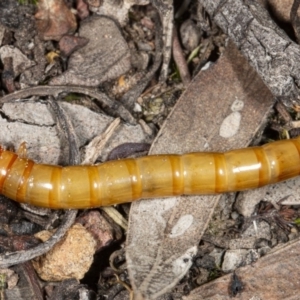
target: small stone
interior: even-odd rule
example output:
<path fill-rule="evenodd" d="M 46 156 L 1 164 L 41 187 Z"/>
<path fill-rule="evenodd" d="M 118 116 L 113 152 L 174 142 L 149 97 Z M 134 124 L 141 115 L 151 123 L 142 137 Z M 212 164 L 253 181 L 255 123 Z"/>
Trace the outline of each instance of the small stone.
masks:
<path fill-rule="evenodd" d="M 96 247 L 97 251 L 106 246 L 114 240 L 114 231 L 112 227 L 106 219 L 101 215 L 99 211 L 95 210 L 92 210 L 82 215 L 78 218 L 77 218 L 76 222 L 81 224 L 82 225 L 91 233 L 95 240 L 97 245 Z"/>
<path fill-rule="evenodd" d="M 197 275 L 196 282 L 199 286 L 200 285 L 208 281 L 208 280 L 210 273 L 209 271 L 203 268 L 198 268 L 198 270 L 199 274 Z"/>
<path fill-rule="evenodd" d="M 189 19 L 183 23 L 180 28 L 180 35 L 182 43 L 185 49 L 191 51 L 193 50 L 199 45 L 202 33 L 201 30 L 192 20 Z"/>
<path fill-rule="evenodd" d="M 296 230 L 296 232 L 292 230 L 291 231 L 289 235 L 288 234 L 289 241 L 291 241 L 299 237 L 299 234 Z"/>
<path fill-rule="evenodd" d="M 215 265 L 219 267 L 221 264 L 225 250 L 221 248 L 215 247 L 214 249 L 209 255 L 214 258 L 215 261 Z"/>
<path fill-rule="evenodd" d="M 223 262 L 222 266 L 222 270 L 225 272 L 229 272 L 241 266 L 244 262 L 246 258 L 248 251 L 244 249 L 238 249 L 236 250 L 230 250 L 226 251 Z"/>
<path fill-rule="evenodd" d="M 195 261 L 196 266 L 199 267 L 209 270 L 212 270 L 216 268 L 215 259 L 214 257 L 208 254 L 206 254 L 201 258 L 197 258 Z"/>
<path fill-rule="evenodd" d="M 256 205 L 265 197 L 267 191 L 267 187 L 262 187 L 253 190 L 249 190 L 239 193 L 234 207 L 236 211 L 240 214 L 245 217 L 251 217 L 255 210 Z"/>
<path fill-rule="evenodd" d="M 234 210 L 231 214 L 231 218 L 234 220 L 237 220 L 239 216 L 239 214 L 235 211 Z"/>
<path fill-rule="evenodd" d="M 17 284 L 19 280 L 19 276 L 14 270 L 10 269 L 1 269 L 0 272 L 0 278 L 5 281 L 9 290 L 13 289 Z"/>
<path fill-rule="evenodd" d="M 254 221 L 256 222 L 255 226 L 253 223 L 242 233 L 242 237 L 245 238 L 255 237 L 257 239 L 265 239 L 270 241 L 271 239 L 271 231 L 270 226 L 267 222 L 263 221 Z"/>
<path fill-rule="evenodd" d="M 66 57 L 67 57 L 77 50 L 81 48 L 87 44 L 89 40 L 83 37 L 79 37 L 75 36 L 66 35 L 60 39 L 59 43 L 59 47 L 62 55 Z"/>
<path fill-rule="evenodd" d="M 80 224 L 74 224 L 69 230 L 61 241 L 56 244 L 48 253 L 37 258 L 32 261 L 34 267 L 39 276 L 46 281 L 62 281 L 66 279 L 75 278 L 79 280 L 83 278 L 85 274 L 89 269 L 93 261 L 93 257 L 96 247 L 96 242 L 90 233 Z M 47 231 L 43 231 L 36 234 L 35 236 L 46 242 L 51 237 L 53 233 Z"/>
<path fill-rule="evenodd" d="M 88 5 L 84 0 L 77 0 L 76 6 L 77 10 L 78 17 L 82 20 L 88 17 L 89 16 L 89 12 Z"/>

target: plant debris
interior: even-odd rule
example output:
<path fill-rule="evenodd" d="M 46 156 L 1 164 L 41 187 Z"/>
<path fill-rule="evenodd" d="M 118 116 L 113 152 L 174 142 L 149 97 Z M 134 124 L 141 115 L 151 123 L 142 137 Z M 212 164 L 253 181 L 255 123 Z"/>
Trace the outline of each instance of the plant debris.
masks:
<path fill-rule="evenodd" d="M 148 154 L 177 153 L 200 151 L 224 151 L 264 143 L 271 140 L 299 136 L 300 118 L 298 83 L 299 55 L 298 1 L 282 1 L 284 9 L 274 0 L 262 1 L 264 6 L 240 0 L 218 4 L 210 1 L 128 0 L 12 0 L 0 2 L 0 145 L 17 153 L 23 159 L 30 158 L 37 162 L 65 165 L 89 164 Z M 299 237 L 299 220 L 300 188 L 299 177 L 289 181 L 237 194 L 232 193 L 220 196 L 185 196 L 126 204 L 81 211 L 67 211 L 42 209 L 0 198 L 0 266 L 11 268 L 0 273 L 0 298 L 14 299 L 17 293 L 28 299 L 117 299 L 184 299 L 251 298 L 281 299 L 283 294 L 297 297 L 298 284 L 295 251 Z M 271 276 L 274 280 L 271 293 L 266 287 Z M 291 244 L 278 249 L 286 241 Z M 238 49 L 228 38 L 236 41 Z"/>

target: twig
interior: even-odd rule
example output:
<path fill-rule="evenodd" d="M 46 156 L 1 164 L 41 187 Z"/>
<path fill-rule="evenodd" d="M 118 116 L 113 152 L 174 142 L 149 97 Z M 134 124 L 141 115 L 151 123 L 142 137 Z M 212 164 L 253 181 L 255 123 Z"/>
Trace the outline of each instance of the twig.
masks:
<path fill-rule="evenodd" d="M 120 119 L 118 118 L 113 121 L 105 131 L 105 132 L 100 135 L 96 137 L 86 146 L 85 153 L 85 157 L 82 163 L 80 164 L 85 165 L 89 165 L 94 164 L 100 152 L 104 147 L 108 140 L 112 135 L 113 134 L 120 123 Z"/>
<path fill-rule="evenodd" d="M 76 210 L 68 210 L 63 218 L 62 223 L 55 233 L 51 237 L 50 239 L 38 246 L 32 249 L 15 252 L 11 253 L 12 252 L 5 253 L 0 256 L 0 267 L 5 268 L 17 264 L 30 260 L 36 257 L 44 254 L 50 250 L 65 234 L 70 227 L 71 227 L 74 222 L 77 212 Z"/>
<path fill-rule="evenodd" d="M 163 43 L 163 50 L 162 48 L 163 56 L 163 61 L 159 80 L 161 84 L 166 81 L 168 74 L 168 69 L 171 56 L 172 37 L 173 27 L 173 20 L 174 16 L 173 1 L 169 0 L 151 0 L 151 4 L 156 8 L 159 14 L 162 25 Z"/>
<path fill-rule="evenodd" d="M 53 97 L 52 96 L 48 102 L 49 104 L 52 109 L 55 113 L 56 118 L 58 123 L 62 129 L 69 142 L 69 163 L 73 165 L 78 165 L 80 162 L 80 156 L 78 143 L 76 134 L 70 119 L 58 102 L 54 101 Z"/>
<path fill-rule="evenodd" d="M 121 158 L 126 158 L 132 155 L 144 152 L 148 152 L 151 146 L 151 144 L 147 143 L 124 143 L 116 147 L 108 154 L 107 161 L 114 160 L 123 159 Z"/>
<path fill-rule="evenodd" d="M 190 83 L 191 79 L 191 75 L 190 75 L 186 60 L 183 54 L 183 53 L 178 36 L 176 28 L 174 28 L 173 33 L 173 57 L 176 64 L 178 68 L 181 77 L 182 83 L 183 81 L 184 86 L 186 86 Z"/>
<path fill-rule="evenodd" d="M 111 206 L 104 206 L 100 208 L 112 219 L 112 220 L 126 231 L 127 231 L 128 227 L 128 221 L 120 214 L 118 210 Z"/>
<path fill-rule="evenodd" d="M 31 88 L 20 90 L 18 91 L 0 98 L 0 104 L 14 101 L 26 98 L 33 95 L 42 96 L 47 96 L 51 95 L 55 97 L 62 93 L 75 93 L 84 94 L 96 99 L 97 102 L 102 108 L 104 110 L 111 115 L 117 117 L 121 117 L 125 121 L 131 124 L 136 124 L 136 121 L 129 111 L 120 103 L 116 101 L 111 100 L 109 97 L 95 89 L 90 88 L 86 87 L 76 86 L 37 86 Z"/>
<path fill-rule="evenodd" d="M 286 108 L 280 100 L 276 103 L 275 107 L 278 112 L 287 124 L 290 124 L 292 122 L 292 118 Z"/>
<path fill-rule="evenodd" d="M 43 300 L 44 298 L 42 289 L 39 283 L 39 280 L 37 274 L 34 269 L 31 263 L 32 262 L 26 262 L 22 264 L 22 265 L 24 272 L 25 273 L 27 278 L 31 285 L 34 295 L 35 300 Z"/>
<path fill-rule="evenodd" d="M 300 41 L 300 21 L 297 12 L 300 5 L 300 0 L 294 0 L 291 10 L 290 14 L 290 18 L 294 31 L 295 35 L 299 44 Z"/>

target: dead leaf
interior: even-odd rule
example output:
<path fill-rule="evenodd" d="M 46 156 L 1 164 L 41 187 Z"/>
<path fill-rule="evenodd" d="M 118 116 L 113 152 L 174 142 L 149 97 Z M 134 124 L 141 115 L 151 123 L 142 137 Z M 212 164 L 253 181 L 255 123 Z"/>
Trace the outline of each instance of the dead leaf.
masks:
<path fill-rule="evenodd" d="M 63 0 L 39 0 L 38 7 L 38 11 L 35 15 L 36 21 L 36 25 L 41 39 L 46 40 L 54 40 L 59 41 L 63 35 L 68 34 L 74 33 L 77 26 L 76 19 L 74 15 L 66 5 Z"/>
<path fill-rule="evenodd" d="M 68 70 L 61 75 L 52 79 L 50 82 L 51 85 L 72 85 L 97 86 L 101 83 L 108 80 L 114 79 L 127 72 L 131 67 L 129 48 L 116 23 L 112 20 L 106 17 L 94 16 L 88 18 L 81 22 L 79 32 L 79 36 L 89 40 L 88 44 L 72 54 L 69 59 L 68 66 Z"/>
<path fill-rule="evenodd" d="M 250 217 L 253 213 L 256 205 L 262 200 L 267 201 L 271 203 L 277 208 L 279 200 L 285 199 L 279 204 L 288 205 L 300 205 L 300 177 L 297 177 L 290 180 L 252 190 L 245 191 L 239 194 L 235 205 L 235 209 L 241 214 L 246 217 Z"/>
<path fill-rule="evenodd" d="M 45 104 L 28 102 L 26 103 L 16 103 L 4 104 L 1 111 L 0 122 L 1 131 L 0 132 L 0 144 L 4 146 L 12 145 L 17 149 L 23 141 L 26 141 L 28 152 L 30 158 L 39 162 L 53 164 L 66 164 L 68 160 L 68 147 L 62 137 L 58 135 L 57 128 L 54 126 L 56 122 L 53 118 L 52 114 Z M 88 141 L 104 132 L 114 119 L 108 116 L 95 113 L 84 107 L 67 103 L 61 103 L 62 106 L 72 121 L 76 134 L 78 138 L 80 147 L 84 146 Z M 103 162 L 112 149 L 119 145 L 130 141 L 141 142 L 147 142 L 147 138 L 141 126 L 133 126 L 122 123 L 117 129 L 109 140 L 100 158 Z"/>
<path fill-rule="evenodd" d="M 262 125 L 273 103 L 273 97 L 261 80 L 234 46 L 230 44 L 224 55 L 212 66 L 207 70 L 199 73 L 182 96 L 169 117 L 166 121 L 152 147 L 151 154 L 166 153 L 182 153 L 198 151 L 223 151 L 247 146 L 251 141 L 254 135 Z M 127 259 L 129 275 L 135 295 L 149 299 L 155 299 L 172 289 L 176 284 L 186 273 L 191 265 L 199 242 L 220 196 L 183 196 L 166 199 L 159 199 L 133 203 L 130 212 L 128 237 L 127 242 Z M 241 115 L 230 137 L 222 137 L 219 131 L 229 115 L 237 112 Z"/>
<path fill-rule="evenodd" d="M 0 58 L 2 62 L 5 58 L 11 57 L 12 59 L 13 68 L 14 76 L 16 77 L 18 76 L 27 69 L 35 65 L 35 61 L 30 60 L 17 48 L 11 46 L 5 45 L 0 48 Z"/>

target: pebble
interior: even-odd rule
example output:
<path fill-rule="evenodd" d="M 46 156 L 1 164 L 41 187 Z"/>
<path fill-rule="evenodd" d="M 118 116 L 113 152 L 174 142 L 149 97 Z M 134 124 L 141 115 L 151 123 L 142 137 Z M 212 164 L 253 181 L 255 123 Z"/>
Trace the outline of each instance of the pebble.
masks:
<path fill-rule="evenodd" d="M 96 247 L 96 242 L 90 233 L 80 224 L 74 224 L 68 231 L 63 239 L 59 242 L 47 253 L 39 257 L 32 261 L 34 267 L 40 278 L 46 281 L 62 281 L 66 279 L 74 278 L 79 280 L 83 278 L 85 274 L 89 269 L 92 263 Z M 47 231 L 42 231 L 34 235 L 44 241 L 48 240 L 52 235 L 54 233 Z"/>

